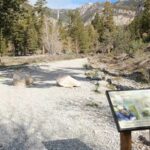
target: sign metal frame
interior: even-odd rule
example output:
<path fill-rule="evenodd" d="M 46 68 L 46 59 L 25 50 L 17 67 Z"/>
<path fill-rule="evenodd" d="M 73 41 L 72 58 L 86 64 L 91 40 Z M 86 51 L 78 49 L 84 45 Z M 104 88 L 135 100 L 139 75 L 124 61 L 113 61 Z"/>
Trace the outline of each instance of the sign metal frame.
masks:
<path fill-rule="evenodd" d="M 148 126 L 131 127 L 127 128 L 121 128 L 119 124 L 119 122 L 117 118 L 116 113 L 114 109 L 112 100 L 111 99 L 110 93 L 113 92 L 119 92 L 124 91 L 122 92 L 128 91 L 126 92 L 133 91 L 137 91 L 138 92 L 140 90 L 150 90 L 150 88 L 146 88 L 148 89 L 142 89 L 128 90 L 112 90 L 106 91 L 106 95 L 109 103 L 109 105 L 111 109 L 111 111 L 113 115 L 115 122 L 119 133 L 120 132 L 125 132 L 139 130 L 149 130 L 150 128 L 149 124 Z"/>

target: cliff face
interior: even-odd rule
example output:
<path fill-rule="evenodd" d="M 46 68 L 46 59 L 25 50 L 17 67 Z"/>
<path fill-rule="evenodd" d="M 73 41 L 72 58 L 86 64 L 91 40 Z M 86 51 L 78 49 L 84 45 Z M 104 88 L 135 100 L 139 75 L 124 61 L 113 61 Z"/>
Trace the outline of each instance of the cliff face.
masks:
<path fill-rule="evenodd" d="M 141 0 L 119 0 L 117 3 L 113 4 L 114 12 L 114 20 L 116 24 L 116 25 L 120 26 L 121 25 L 128 25 L 134 18 L 135 17 L 137 8 L 140 3 L 141 5 Z M 99 13 L 101 15 L 103 14 L 104 4 L 102 3 L 89 3 L 87 4 L 86 4 L 77 9 L 80 13 L 82 17 L 85 24 L 86 25 L 90 23 L 93 19 L 96 13 Z M 72 10 L 66 10 L 64 9 L 60 10 L 56 10 L 52 9 L 50 10 L 51 14 L 51 18 L 52 17 L 56 19 L 59 17 L 59 18 L 62 22 L 66 22 L 66 24 L 69 20 L 68 15 L 68 11 L 74 11 Z M 59 15 L 58 14 L 59 11 Z"/>
<path fill-rule="evenodd" d="M 132 22 L 132 21 L 134 18 L 136 14 L 136 11 L 133 9 L 126 8 L 124 7 L 120 7 L 115 5 L 113 6 L 114 8 L 114 20 L 115 24 L 119 26 L 122 25 L 127 25 Z M 85 23 L 85 24 L 89 24 L 92 20 L 97 12 L 98 13 L 101 15 L 103 14 L 103 10 L 104 8 L 103 4 L 97 3 L 94 4 L 89 4 L 89 5 L 87 4 L 83 6 L 80 8 L 79 9 L 81 15 Z"/>
<path fill-rule="evenodd" d="M 142 5 L 143 1 L 144 0 L 118 0 L 115 4 L 115 6 L 124 7 L 124 8 L 133 9 L 135 10 L 139 5 Z"/>
<path fill-rule="evenodd" d="M 114 20 L 115 24 L 119 26 L 123 25 L 127 25 L 131 23 L 133 20 L 136 14 L 136 11 L 130 10 L 119 8 L 118 9 L 114 9 Z"/>

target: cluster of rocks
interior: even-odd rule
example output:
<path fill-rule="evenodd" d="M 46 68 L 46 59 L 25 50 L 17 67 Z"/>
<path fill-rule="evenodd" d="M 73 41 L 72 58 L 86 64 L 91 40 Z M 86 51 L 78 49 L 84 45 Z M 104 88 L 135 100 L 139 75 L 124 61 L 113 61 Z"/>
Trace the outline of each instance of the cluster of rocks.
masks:
<path fill-rule="evenodd" d="M 89 80 L 94 81 L 95 85 L 95 91 L 97 92 L 109 90 L 127 90 L 143 88 L 147 88 L 148 87 L 148 83 L 147 85 L 144 85 L 133 80 L 128 79 L 124 77 L 115 76 L 111 75 L 106 72 L 99 69 L 93 69 L 91 70 L 90 70 L 86 72 L 85 73 L 86 76 Z"/>
<path fill-rule="evenodd" d="M 126 90 L 144 88 L 149 88 L 150 86 L 150 53 L 147 52 L 140 57 L 130 55 L 126 54 L 122 54 L 117 56 L 111 55 L 101 55 L 93 56 L 88 59 L 89 63 L 93 69 L 85 74 L 87 77 L 88 78 L 92 80 L 101 80 L 103 79 L 109 83 L 109 87 L 113 89 L 122 90 Z"/>
<path fill-rule="evenodd" d="M 13 74 L 13 85 L 16 86 L 22 86 L 24 87 L 33 85 L 34 80 L 30 73 L 26 72 L 27 71 L 17 70 L 19 71 L 15 71 Z M 78 87 L 82 86 L 81 85 L 81 83 L 72 77 L 68 75 L 63 75 L 65 76 L 61 76 L 56 79 L 56 84 L 59 86 L 67 88 Z"/>
<path fill-rule="evenodd" d="M 102 71 L 101 73 L 98 69 L 92 69 L 94 70 L 90 70 L 86 72 L 85 71 L 86 78 L 92 80 L 104 80 L 105 79 L 105 75 Z"/>
<path fill-rule="evenodd" d="M 98 69 L 107 74 L 116 77 L 123 77 L 128 79 L 133 80 L 137 82 L 140 82 L 148 84 L 150 83 L 150 53 L 148 52 L 143 54 L 139 58 L 139 54 L 138 56 L 134 56 L 126 54 L 122 54 L 117 56 L 109 55 L 99 55 L 89 58 L 89 63 L 91 64 L 92 68 Z"/>
<path fill-rule="evenodd" d="M 114 90 L 116 89 L 114 85 L 112 83 L 112 79 L 108 77 L 105 73 L 97 69 L 94 69 L 90 70 L 86 72 L 85 73 L 86 78 L 92 81 L 96 81 L 94 82 L 95 86 L 95 90 L 94 91 L 99 93 L 104 92 L 107 90 Z"/>
<path fill-rule="evenodd" d="M 149 150 L 150 148 L 150 141 L 144 137 L 145 136 L 140 135 L 137 140 L 134 141 L 132 145 L 133 149 L 140 150 Z"/>

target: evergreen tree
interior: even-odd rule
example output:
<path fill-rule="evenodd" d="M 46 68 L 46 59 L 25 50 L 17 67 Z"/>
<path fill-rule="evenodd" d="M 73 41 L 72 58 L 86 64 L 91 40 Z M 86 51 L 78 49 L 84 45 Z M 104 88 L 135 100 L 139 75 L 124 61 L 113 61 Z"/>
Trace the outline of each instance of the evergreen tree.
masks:
<path fill-rule="evenodd" d="M 113 12 L 113 8 L 111 3 L 109 2 L 105 2 L 104 5 L 104 11 L 103 9 L 104 19 L 103 17 L 104 21 L 103 19 L 104 23 L 104 27 L 105 29 L 111 31 L 109 32 L 113 32 L 114 28 Z"/>
<path fill-rule="evenodd" d="M 45 1 L 47 0 L 37 0 L 36 4 L 35 5 L 35 12 L 37 13 L 38 17 L 37 22 L 38 36 L 39 40 L 38 38 L 40 48 L 44 51 L 42 52 L 45 53 L 45 49 L 43 39 L 42 40 L 43 36 L 44 25 L 45 13 L 44 15 L 45 11 L 45 6 L 47 2 Z"/>
<path fill-rule="evenodd" d="M 95 17 L 92 21 L 92 24 L 97 31 L 102 27 L 102 23 L 100 17 L 98 13 L 96 13 Z"/>
<path fill-rule="evenodd" d="M 86 29 L 88 33 L 88 36 L 89 40 L 88 38 L 89 42 L 88 41 L 89 44 L 89 51 L 92 51 L 97 49 L 98 43 L 98 34 L 92 25 L 88 25 L 86 28 L 88 29 Z"/>
<path fill-rule="evenodd" d="M 97 32 L 99 36 L 98 40 L 99 38 L 99 42 L 100 41 L 103 39 L 101 38 L 103 34 L 104 30 L 104 18 L 103 20 L 104 16 L 100 16 L 97 12 L 96 14 L 95 17 L 92 21 L 92 24 L 94 28 Z"/>
<path fill-rule="evenodd" d="M 132 34 L 132 38 L 134 39 L 138 39 L 142 37 L 141 34 L 142 36 L 141 29 L 141 22 L 142 16 L 140 15 L 138 16 L 136 16 L 134 20 L 132 22 L 128 27 L 130 31 Z"/>
<path fill-rule="evenodd" d="M 3 36 L 2 31 L 1 29 L 0 36 L 0 53 L 1 57 L 2 57 L 6 50 L 7 46 L 6 40 Z"/>
<path fill-rule="evenodd" d="M 61 40 L 63 45 L 63 49 L 66 54 L 67 50 L 69 53 L 71 51 L 70 42 L 71 42 L 71 38 L 69 37 L 68 28 L 63 26 L 62 24 L 59 24 L 59 31 Z"/>
<path fill-rule="evenodd" d="M 145 0 L 144 3 L 144 9 L 142 13 L 135 17 L 135 18 L 131 24 L 130 23 L 129 28 L 132 34 L 132 36 L 134 39 L 138 39 L 143 38 L 144 41 L 150 41 L 150 2 L 149 0 Z"/>
<path fill-rule="evenodd" d="M 73 39 L 76 53 L 80 52 L 84 52 L 88 50 L 89 48 L 88 38 L 88 34 L 86 30 L 85 29 L 84 24 L 81 17 L 79 12 L 77 11 L 75 11 L 69 14 L 70 18 L 69 33 L 72 38 Z"/>
<path fill-rule="evenodd" d="M 145 0 L 144 5 L 144 10 L 142 16 L 141 22 L 142 26 L 141 24 L 142 32 L 142 33 L 146 33 L 147 35 L 147 39 L 150 40 L 150 0 Z"/>
<path fill-rule="evenodd" d="M 0 0 L 0 29 L 2 29 L 3 33 L 3 35 L 7 37 L 8 38 L 10 37 L 12 24 L 13 22 L 17 21 L 19 17 L 22 10 L 22 4 L 27 0 Z"/>
<path fill-rule="evenodd" d="M 99 35 L 99 41 L 102 42 L 106 39 L 103 37 L 107 34 L 108 37 L 109 32 L 111 36 L 112 33 L 111 32 L 113 32 L 115 27 L 113 17 L 113 8 L 110 2 L 105 2 L 104 5 L 103 15 L 100 16 L 98 13 L 96 14 L 94 20 L 93 18 L 92 24 L 98 33 Z"/>
<path fill-rule="evenodd" d="M 38 46 L 38 41 L 36 28 L 35 15 L 32 9 L 26 8 L 25 6 L 21 6 L 23 7 L 23 10 L 18 18 L 18 20 L 13 22 L 12 27 L 11 40 L 15 48 L 15 55 L 25 55 L 30 51 L 35 51 L 35 50 Z"/>
<path fill-rule="evenodd" d="M 32 52 L 30 53 L 34 53 L 37 49 L 39 45 L 38 44 L 38 33 L 36 29 L 36 25 L 34 13 L 32 11 L 31 14 L 29 18 L 28 19 L 28 26 L 26 30 L 26 45 L 27 51 Z"/>
<path fill-rule="evenodd" d="M 45 16 L 44 15 L 45 9 L 46 2 L 47 4 L 46 0 L 37 0 L 36 5 L 35 3 L 35 8 L 38 13 L 40 16 L 41 17 Z"/>
<path fill-rule="evenodd" d="M 25 39 L 26 29 L 27 23 L 25 19 L 24 18 L 25 13 L 24 15 L 23 12 L 22 12 L 18 19 L 16 20 L 18 21 L 14 21 L 11 28 L 12 28 L 11 30 L 11 34 L 10 38 L 14 46 L 15 50 L 15 55 L 24 55 L 25 51 L 25 46 L 24 48 L 25 44 Z"/>
<path fill-rule="evenodd" d="M 21 54 L 25 53 L 25 36 L 26 28 L 27 24 L 25 19 L 24 21 L 24 19 L 27 14 L 24 8 L 24 2 L 26 2 L 26 0 L 1 0 L 0 3 L 0 21 L 1 19 L 0 27 L 2 35 L 8 40 L 12 41 L 12 43 L 14 46 L 15 50 L 15 54 L 18 55 L 20 52 Z"/>

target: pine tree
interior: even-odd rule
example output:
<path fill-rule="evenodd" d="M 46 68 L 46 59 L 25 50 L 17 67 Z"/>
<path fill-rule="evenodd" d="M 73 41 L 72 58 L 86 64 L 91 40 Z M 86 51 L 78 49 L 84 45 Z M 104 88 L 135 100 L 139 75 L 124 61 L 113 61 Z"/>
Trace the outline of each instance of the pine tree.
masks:
<path fill-rule="evenodd" d="M 0 24 L 0 28 L 4 37 L 5 38 L 10 41 L 11 41 L 14 46 L 15 50 L 15 54 L 18 55 L 18 53 L 25 53 L 25 39 L 24 41 L 25 36 L 26 22 L 24 19 L 25 10 L 24 9 L 24 2 L 26 2 L 26 0 L 12 0 L 14 1 L 6 0 L 1 0 L 0 3 L 0 18 L 1 22 Z"/>
<path fill-rule="evenodd" d="M 65 53 L 73 51 L 70 49 L 72 49 L 71 38 L 69 35 L 68 28 L 63 26 L 62 24 L 59 24 L 59 30 L 60 36 L 63 46 L 63 50 Z"/>
<path fill-rule="evenodd" d="M 35 8 L 38 13 L 40 16 L 41 17 L 45 16 L 44 15 L 45 9 L 46 2 L 47 4 L 46 0 L 37 0 L 36 5 L 35 3 Z"/>
<path fill-rule="evenodd" d="M 38 34 L 35 28 L 35 25 L 31 23 L 28 27 L 26 33 L 26 47 L 28 52 L 33 53 L 37 50 L 38 46 Z"/>
<path fill-rule="evenodd" d="M 109 2 L 105 2 L 104 4 L 104 8 L 103 12 L 104 16 L 104 21 L 103 19 L 104 23 L 104 27 L 105 29 L 111 31 L 109 32 L 113 32 L 114 28 L 113 12 L 113 8 L 111 3 Z"/>
<path fill-rule="evenodd" d="M 135 18 L 129 26 L 130 31 L 132 34 L 132 38 L 137 39 L 142 39 L 142 37 L 144 41 L 150 41 L 150 2 L 149 0 L 145 0 L 144 3 L 144 10 L 137 16 Z"/>
<path fill-rule="evenodd" d="M 6 39 L 3 37 L 2 30 L 0 32 L 0 53 L 1 57 L 2 57 L 6 50 L 7 46 Z"/>
<path fill-rule="evenodd" d="M 74 45 L 76 53 L 83 52 L 87 51 L 89 48 L 88 37 L 88 33 L 85 29 L 84 24 L 81 17 L 79 12 L 77 10 L 69 14 L 70 20 L 69 30 L 69 34 L 72 38 L 74 42 Z"/>
<path fill-rule="evenodd" d="M 144 5 L 144 10 L 142 16 L 141 22 L 142 26 L 141 24 L 142 32 L 142 33 L 146 33 L 147 35 L 147 39 L 150 40 L 150 0 L 145 0 Z"/>
<path fill-rule="evenodd" d="M 140 16 L 136 16 L 134 20 L 132 22 L 128 27 L 130 31 L 132 34 L 132 38 L 134 39 L 138 39 L 142 37 L 141 35 L 142 35 L 141 31 L 142 27 L 141 28 L 142 24 L 141 23 L 142 15 L 138 15 Z"/>
<path fill-rule="evenodd" d="M 86 28 L 88 29 L 86 29 L 88 33 L 88 36 L 89 40 L 88 38 L 89 42 L 88 40 L 89 46 L 89 50 L 90 52 L 97 49 L 98 43 L 98 33 L 97 32 L 92 25 L 88 25 Z"/>
<path fill-rule="evenodd" d="M 104 16 L 100 16 L 97 12 L 96 14 L 95 17 L 92 21 L 92 24 L 94 28 L 97 32 L 99 36 L 98 40 L 99 38 L 99 42 L 100 41 L 103 39 L 101 38 L 103 34 L 104 30 L 104 18 L 103 20 Z"/>
<path fill-rule="evenodd" d="M 18 20 L 18 19 L 20 15 L 21 10 L 22 12 L 22 7 L 21 7 L 22 5 L 26 0 L 0 0 L 0 29 L 3 29 L 3 33 L 5 34 L 2 34 L 8 38 L 10 37 L 12 24 L 13 23 Z"/>
<path fill-rule="evenodd" d="M 45 8 L 46 2 L 47 4 L 46 0 L 37 0 L 36 4 L 35 5 L 35 12 L 37 13 L 38 17 L 37 22 L 38 34 L 39 40 L 38 38 L 40 48 L 42 49 L 43 53 L 45 53 L 45 49 L 43 40 L 42 37 L 43 39 L 44 26 Z"/>
<path fill-rule="evenodd" d="M 35 16 L 34 12 L 32 8 L 26 8 L 23 4 L 23 10 L 20 15 L 17 21 L 13 22 L 12 27 L 11 40 L 15 48 L 15 55 L 25 55 L 29 52 L 32 52 L 36 50 L 38 46 L 38 38 L 36 28 Z"/>
<path fill-rule="evenodd" d="M 113 11 L 112 4 L 109 2 L 105 2 L 104 5 L 103 15 L 100 16 L 98 13 L 96 14 L 94 20 L 93 19 L 92 24 L 97 31 L 99 35 L 99 41 L 102 42 L 104 41 L 104 35 L 105 35 L 109 33 L 112 34 L 111 32 L 113 32 L 115 27 L 113 17 Z M 107 33 L 105 33 L 106 31 Z"/>

